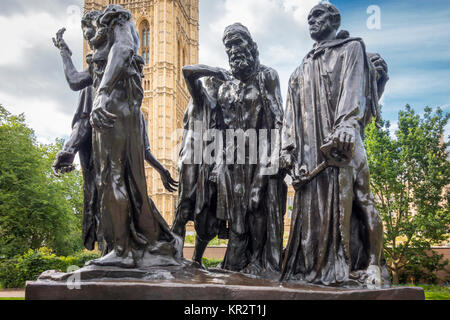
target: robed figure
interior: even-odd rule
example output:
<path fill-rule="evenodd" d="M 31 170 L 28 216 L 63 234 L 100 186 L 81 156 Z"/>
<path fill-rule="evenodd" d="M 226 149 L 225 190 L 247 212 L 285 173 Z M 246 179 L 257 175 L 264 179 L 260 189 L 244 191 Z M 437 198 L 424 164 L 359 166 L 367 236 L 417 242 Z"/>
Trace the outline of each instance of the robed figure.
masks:
<path fill-rule="evenodd" d="M 217 189 L 215 185 L 210 179 L 214 166 L 214 160 L 217 155 L 209 154 L 210 162 L 205 154 L 211 144 L 215 146 L 214 138 L 219 138 L 215 136 L 209 137 L 213 140 L 212 144 L 206 137 L 208 132 L 214 132 L 220 135 L 222 113 L 217 104 L 217 95 L 218 89 L 222 83 L 228 76 L 225 70 L 198 64 L 199 65 L 186 66 L 182 69 L 187 88 L 192 97 L 185 112 L 183 122 L 183 133 L 178 163 L 180 184 L 179 188 L 177 209 L 172 227 L 172 231 L 184 238 L 188 221 L 193 221 L 196 233 L 195 248 L 192 260 L 202 267 L 202 257 L 209 242 L 217 236 L 221 238 L 227 238 L 226 221 L 217 217 Z"/>
<path fill-rule="evenodd" d="M 313 8 L 308 18 L 312 37 L 317 43 L 290 77 L 285 118 L 282 133 L 282 161 L 291 173 L 296 191 L 293 207 L 292 225 L 283 265 L 282 280 L 296 280 L 325 285 L 345 285 L 353 282 L 380 285 L 381 280 L 380 263 L 382 252 L 382 225 L 369 186 L 369 169 L 362 137 L 364 128 L 374 116 L 379 117 L 378 100 L 379 91 L 377 70 L 366 53 L 363 41 L 358 38 L 351 38 L 345 33 L 336 34 L 340 24 L 340 14 L 333 5 L 323 4 Z"/>
<path fill-rule="evenodd" d="M 75 154 L 79 152 L 85 180 L 84 191 L 83 238 L 86 249 L 93 249 L 96 240 L 102 250 L 102 257 L 89 263 L 94 265 L 123 267 L 127 268 L 169 265 L 178 265 L 180 261 L 182 240 L 172 233 L 151 199 L 148 197 L 144 166 L 145 159 L 160 172 L 165 187 L 171 192 L 176 185 L 169 173 L 153 156 L 150 149 L 143 116 L 140 108 L 143 100 L 142 73 L 144 61 L 138 54 L 139 37 L 130 12 L 117 5 L 110 5 L 102 12 L 90 12 L 85 15 L 82 22 L 83 33 L 93 52 L 87 59 L 89 67 L 83 72 L 77 72 L 70 58 L 71 53 L 62 38 L 63 28 L 58 34 L 54 44 L 60 48 L 67 80 L 72 90 L 81 90 L 79 104 L 73 123 L 73 131 L 69 141 L 58 155 L 53 166 L 55 174 L 72 171 Z"/>

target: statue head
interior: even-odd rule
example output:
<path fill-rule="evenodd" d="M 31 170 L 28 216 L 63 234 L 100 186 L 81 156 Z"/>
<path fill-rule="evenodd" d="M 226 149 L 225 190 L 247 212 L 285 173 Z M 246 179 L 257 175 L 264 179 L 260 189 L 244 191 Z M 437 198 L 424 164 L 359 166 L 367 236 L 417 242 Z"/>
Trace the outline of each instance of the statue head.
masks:
<path fill-rule="evenodd" d="M 308 16 L 308 21 L 310 33 L 312 39 L 318 42 L 325 40 L 330 40 L 335 38 L 341 22 L 341 16 L 337 8 L 333 5 L 329 3 L 321 3 L 312 8 Z"/>
<path fill-rule="evenodd" d="M 249 31 L 246 27 L 239 23 L 236 23 L 225 28 L 223 37 L 223 41 L 227 55 L 228 55 L 231 71 L 234 77 L 241 79 L 246 79 L 254 73 L 259 67 L 259 54 L 257 45 L 253 40 Z"/>
<path fill-rule="evenodd" d="M 96 33 L 96 20 L 101 16 L 102 12 L 97 10 L 93 10 L 88 12 L 84 14 L 81 21 L 81 25 L 84 39 L 87 41 L 91 40 L 95 35 Z"/>
<path fill-rule="evenodd" d="M 130 11 L 125 9 L 120 5 L 110 4 L 103 11 L 99 20 L 99 23 L 103 25 L 110 25 L 113 23 L 123 24 L 124 22 L 132 20 L 132 15 Z"/>

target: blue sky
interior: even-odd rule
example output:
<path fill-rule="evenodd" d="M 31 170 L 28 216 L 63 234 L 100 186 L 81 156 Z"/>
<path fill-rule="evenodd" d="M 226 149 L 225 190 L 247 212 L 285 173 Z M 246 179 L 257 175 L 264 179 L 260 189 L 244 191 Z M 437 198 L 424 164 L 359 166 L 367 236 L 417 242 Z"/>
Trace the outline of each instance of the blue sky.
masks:
<path fill-rule="evenodd" d="M 383 99 L 383 117 L 393 121 L 397 118 L 398 110 L 408 103 L 417 111 L 422 111 L 425 106 L 435 107 L 440 106 L 448 112 L 450 111 L 450 0 L 425 0 L 405 1 L 401 0 L 365 1 L 347 1 L 337 0 L 333 2 L 341 9 L 343 16 L 343 27 L 348 29 L 352 34 L 363 37 L 369 51 L 378 51 L 389 64 L 390 81 L 387 86 L 385 95 Z M 381 30 L 370 30 L 366 28 L 367 15 L 365 11 L 371 4 L 377 4 L 381 10 Z"/>
<path fill-rule="evenodd" d="M 70 125 L 78 95 L 71 91 L 65 82 L 59 53 L 53 46 L 51 39 L 60 27 L 67 27 L 65 37 L 73 52 L 76 65 L 80 66 L 83 59 L 80 22 L 83 0 L 0 0 L 0 27 L 3 48 L 0 53 L 0 102 L 13 113 L 25 113 L 28 122 L 41 142 L 53 142 L 56 137 L 68 138 L 71 129 Z M 450 112 L 450 0 L 332 0 L 342 13 L 342 29 L 348 30 L 352 36 L 363 37 L 369 52 L 380 52 L 389 65 L 390 80 L 382 98 L 384 118 L 390 120 L 395 129 L 398 112 L 407 102 L 418 112 L 422 112 L 425 106 L 436 107 L 441 106 L 446 112 Z M 319 0 L 200 0 L 200 63 L 227 68 L 227 58 L 221 41 L 223 29 L 234 22 L 241 22 L 249 28 L 260 49 L 261 62 L 277 70 L 280 76 L 282 95 L 286 96 L 288 78 L 314 44 L 309 36 L 306 18 L 309 11 Z M 373 5 L 380 7 L 381 29 L 368 29 L 367 21 L 370 17 L 366 10 Z M 450 134 L 450 124 L 446 134 Z"/>
<path fill-rule="evenodd" d="M 349 31 L 352 36 L 362 37 L 369 52 L 379 52 L 388 63 L 390 79 L 382 99 L 384 119 L 390 120 L 395 130 L 398 111 L 408 103 L 420 114 L 427 105 L 434 109 L 438 106 L 450 113 L 450 0 L 336 0 L 331 2 L 338 7 L 342 16 L 341 28 Z M 283 95 L 285 98 L 289 76 L 314 43 L 309 38 L 306 17 L 309 10 L 318 0 L 288 0 L 284 1 L 268 0 L 228 0 L 214 1 L 200 0 L 200 59 L 207 63 L 226 65 L 226 57 L 215 54 L 220 50 L 220 34 L 216 29 L 222 30 L 226 23 L 240 21 L 248 26 L 259 46 L 262 63 L 275 68 L 280 74 Z M 373 12 L 367 13 L 368 8 L 374 5 L 378 6 L 380 14 L 380 29 L 368 29 L 367 22 Z M 263 7 L 252 11 L 252 6 L 259 5 Z M 239 5 L 242 1 L 248 3 L 248 7 Z"/>

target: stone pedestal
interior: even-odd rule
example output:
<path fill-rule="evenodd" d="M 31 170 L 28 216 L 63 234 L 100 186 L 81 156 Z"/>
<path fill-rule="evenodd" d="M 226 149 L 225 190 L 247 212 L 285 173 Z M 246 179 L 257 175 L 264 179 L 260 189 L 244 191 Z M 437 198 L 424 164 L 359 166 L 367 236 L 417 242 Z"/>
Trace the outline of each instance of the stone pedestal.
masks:
<path fill-rule="evenodd" d="M 424 291 L 420 288 L 405 287 L 374 290 L 324 287 L 299 284 L 287 284 L 274 281 L 255 278 L 237 273 L 227 272 L 216 270 L 210 272 L 190 267 L 179 267 L 153 268 L 145 270 L 126 270 L 112 267 L 102 268 L 91 266 L 72 273 L 60 273 L 53 271 L 49 271 L 42 274 L 37 281 L 26 283 L 26 300 L 425 300 Z"/>

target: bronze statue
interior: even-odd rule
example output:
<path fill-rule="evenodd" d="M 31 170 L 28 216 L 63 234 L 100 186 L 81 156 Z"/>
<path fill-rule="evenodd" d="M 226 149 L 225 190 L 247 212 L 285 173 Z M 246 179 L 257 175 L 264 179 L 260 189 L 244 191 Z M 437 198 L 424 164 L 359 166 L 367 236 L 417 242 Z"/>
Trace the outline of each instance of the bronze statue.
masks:
<path fill-rule="evenodd" d="M 63 38 L 64 28 L 58 32 L 53 44 L 61 50 L 66 78 L 71 89 L 81 92 L 71 136 L 52 166 L 56 175 L 72 172 L 75 154 L 79 152 L 84 179 L 84 196 L 83 238 L 86 248 L 93 249 L 96 241 L 102 249 L 102 257 L 73 272 L 46 271 L 35 281 L 27 283 L 26 299 L 99 299 L 180 299 L 267 298 L 286 299 L 331 298 L 424 298 L 423 291 L 410 288 L 371 291 L 317 290 L 309 284 L 379 286 L 382 281 L 382 228 L 368 184 L 368 166 L 362 139 L 364 128 L 373 117 L 379 118 L 378 100 L 388 79 L 386 62 L 379 56 L 366 53 L 362 40 L 337 31 L 340 25 L 340 14 L 333 5 L 323 4 L 313 8 L 309 17 L 311 36 L 318 42 L 290 79 L 286 116 L 283 112 L 278 74 L 275 70 L 260 64 L 258 48 L 248 29 L 239 23 L 228 26 L 223 34 L 223 42 L 229 58 L 230 71 L 203 65 L 184 66 L 183 73 L 191 98 L 185 114 L 182 147 L 179 155 L 180 189 L 176 217 L 171 231 L 147 193 L 144 165 L 145 159 L 158 170 L 167 190 L 174 191 L 178 184 L 151 153 L 141 108 L 143 98 L 142 77 L 144 61 L 138 54 L 139 37 L 130 12 L 118 5 L 109 5 L 102 11 L 90 11 L 82 18 L 83 35 L 94 52 L 86 57 L 88 68 L 82 72 L 77 71 L 71 60 L 71 52 Z M 201 259 L 208 242 L 217 235 L 229 241 L 222 269 L 257 275 L 247 276 L 234 272 L 201 269 Z M 282 246 L 287 187 L 285 181 L 286 173 L 292 177 L 296 191 L 290 237 L 285 254 Z M 186 222 L 193 219 L 197 233 L 194 263 L 189 263 L 181 257 Z M 308 282 L 286 285 L 279 281 Z"/>
<path fill-rule="evenodd" d="M 159 171 L 166 189 L 174 192 L 177 183 L 171 178 L 169 171 L 158 162 L 151 153 L 141 110 L 143 91 L 141 84 L 144 61 L 138 55 L 139 37 L 130 12 L 117 5 L 109 5 L 103 12 L 95 11 L 87 13 L 82 20 L 83 35 L 94 52 L 87 57 L 89 68 L 83 72 L 77 72 L 70 58 L 71 52 L 62 38 L 63 30 L 58 33 L 54 43 L 61 51 L 66 77 L 72 90 L 81 90 L 78 110 L 74 118 L 72 135 L 62 152 L 58 154 L 54 164 L 54 173 L 72 171 L 74 155 L 79 151 L 85 182 L 84 190 L 85 198 L 83 225 L 84 246 L 92 250 L 96 240 L 103 249 L 103 256 L 99 259 L 91 261 L 91 264 L 103 266 L 116 266 L 128 268 L 158 265 L 178 265 L 183 243 L 179 237 L 171 233 L 168 226 L 147 194 L 144 166 L 144 158 Z"/>
<path fill-rule="evenodd" d="M 270 162 L 264 163 L 259 157 L 255 164 L 251 160 L 251 139 L 246 133 L 245 140 L 245 157 L 240 164 L 237 158 L 233 163 L 220 166 L 221 179 L 217 179 L 218 199 L 227 205 L 222 207 L 229 222 L 229 242 L 222 267 L 229 270 L 255 274 L 260 274 L 266 271 L 280 271 L 281 258 L 283 230 L 283 218 L 287 191 L 287 187 L 279 173 L 277 165 Z M 255 130 L 259 133 L 273 130 L 277 131 L 282 128 L 283 110 L 278 73 L 273 69 L 260 64 L 258 48 L 247 28 L 238 22 L 227 27 L 224 32 L 223 41 L 229 60 L 232 77 L 219 88 L 218 102 L 223 114 L 224 130 L 247 131 Z M 276 140 L 266 139 L 270 142 L 266 147 L 258 134 L 258 153 L 277 152 Z M 268 166 L 276 167 L 273 172 L 269 172 Z"/>
<path fill-rule="evenodd" d="M 74 118 L 72 136 L 54 163 L 55 174 L 72 171 L 75 153 L 79 152 L 85 181 L 84 189 L 85 199 L 83 234 L 85 246 L 92 250 L 96 241 L 103 250 L 102 258 L 92 261 L 93 265 L 131 267 L 176 264 L 181 255 L 186 222 L 193 219 L 197 233 L 194 261 L 200 265 L 206 245 L 216 236 L 230 239 L 221 268 L 258 275 L 282 271 L 282 280 L 300 280 L 322 284 L 347 284 L 353 280 L 377 285 L 381 283 L 380 261 L 382 257 L 381 226 L 368 185 L 368 169 L 361 134 L 372 117 L 379 117 L 378 100 L 388 79 L 386 64 L 380 56 L 366 53 L 362 40 L 337 31 L 340 25 L 340 14 L 333 5 L 323 4 L 313 8 L 309 17 L 311 35 L 317 43 L 291 78 L 285 120 L 283 113 L 278 74 L 275 70 L 260 64 L 258 48 L 247 28 L 239 23 L 228 26 L 223 34 L 223 42 L 229 58 L 230 71 L 203 65 L 187 66 L 182 69 L 191 98 L 184 120 L 184 133 L 179 163 L 181 183 L 176 217 L 171 231 L 147 194 L 144 167 L 144 159 L 159 171 L 166 189 L 173 192 L 177 185 L 168 172 L 152 155 L 140 106 L 144 97 L 141 83 L 144 61 L 138 55 L 139 37 L 129 11 L 117 5 L 109 5 L 103 12 L 93 11 L 86 14 L 82 22 L 83 34 L 94 53 L 87 56 L 88 68 L 82 72 L 77 72 L 71 60 L 71 52 L 62 37 L 64 30 L 60 30 L 54 42 L 61 51 L 66 77 L 71 89 L 81 91 L 78 109 Z M 285 211 L 287 187 L 284 181 L 285 173 L 291 174 L 296 191 L 293 224 L 282 270 L 283 215 Z M 213 151 L 214 162 L 205 161 L 205 150 L 211 150 L 203 134 L 212 130 L 226 142 Z M 282 151 L 279 157 L 280 141 L 271 139 L 269 133 L 282 131 Z M 241 138 L 244 144 L 244 155 L 234 143 Z M 261 155 L 270 152 L 276 157 L 264 162 Z M 200 161 L 195 153 L 196 146 L 201 146 Z M 257 132 L 257 140 L 252 140 L 252 132 Z M 260 157 L 251 153 L 256 150 Z M 283 167 L 278 167 L 279 158 Z"/>
<path fill-rule="evenodd" d="M 215 164 L 204 162 L 202 149 L 208 147 L 202 137 L 207 130 L 213 129 L 220 130 L 221 122 L 221 111 L 217 104 L 217 97 L 218 89 L 224 80 L 230 77 L 225 70 L 204 65 L 183 66 L 183 73 L 187 87 L 192 97 L 186 110 L 183 123 L 183 137 L 179 157 L 179 198 L 172 231 L 185 238 L 185 227 L 188 221 L 194 221 L 196 233 L 195 248 L 192 260 L 202 267 L 202 257 L 209 242 L 217 236 L 221 238 L 227 238 L 226 219 L 217 219 L 217 195 L 216 186 L 210 180 L 210 176 Z"/>
<path fill-rule="evenodd" d="M 173 228 L 179 235 L 184 234 L 184 227 L 188 220 L 193 220 L 197 231 L 196 245 L 194 260 L 200 263 L 204 251 L 209 241 L 218 234 L 220 239 L 229 237 L 229 242 L 222 268 L 230 270 L 256 274 L 260 274 L 266 271 L 279 272 L 281 268 L 281 257 L 283 230 L 283 220 L 287 188 L 277 167 L 270 173 L 268 167 L 275 164 L 258 161 L 252 162 L 251 149 L 261 153 L 273 150 L 278 150 L 276 145 L 265 145 L 260 141 L 250 141 L 248 133 L 252 130 L 256 133 L 266 130 L 266 136 L 272 130 L 281 130 L 283 113 L 278 75 L 276 71 L 260 64 L 258 49 L 247 28 L 241 24 L 237 23 L 225 28 L 223 40 L 232 71 L 228 72 L 217 68 L 200 65 L 183 67 L 183 71 L 192 99 L 185 115 L 185 133 L 180 154 L 180 186 L 179 203 Z M 192 160 L 192 145 L 203 141 L 196 142 L 192 134 L 196 120 L 203 129 L 215 129 L 226 142 L 222 151 L 228 158 L 214 163 L 203 163 L 199 164 L 185 163 L 185 158 Z M 234 142 L 227 139 L 230 131 L 237 134 L 243 133 L 245 155 L 239 155 Z M 198 79 L 208 77 L 202 82 Z"/>
<path fill-rule="evenodd" d="M 382 223 L 375 206 L 374 198 L 370 191 L 368 163 L 363 143 L 363 131 L 372 118 L 379 118 L 378 102 L 387 80 L 387 66 L 379 56 L 367 54 L 362 39 L 349 37 L 347 32 L 337 33 L 341 19 L 339 11 L 332 4 L 319 4 L 312 9 L 308 17 L 311 38 L 317 42 L 290 78 L 287 106 L 282 133 L 282 167 L 289 170 L 296 191 L 293 209 L 292 226 L 283 264 L 282 281 L 296 280 L 325 285 L 350 285 L 354 284 L 378 287 L 382 285 L 381 266 L 383 240 Z"/>

